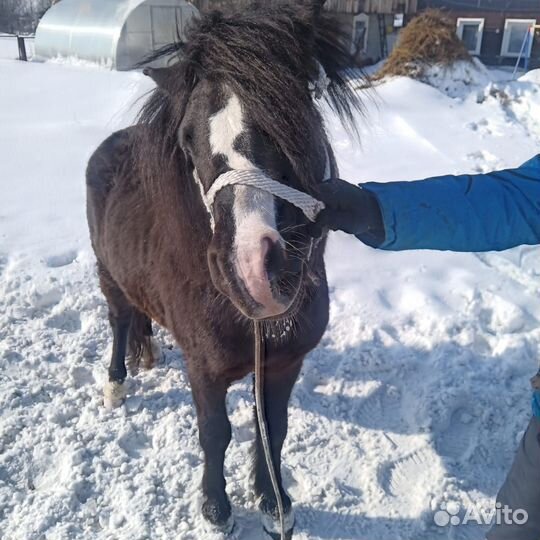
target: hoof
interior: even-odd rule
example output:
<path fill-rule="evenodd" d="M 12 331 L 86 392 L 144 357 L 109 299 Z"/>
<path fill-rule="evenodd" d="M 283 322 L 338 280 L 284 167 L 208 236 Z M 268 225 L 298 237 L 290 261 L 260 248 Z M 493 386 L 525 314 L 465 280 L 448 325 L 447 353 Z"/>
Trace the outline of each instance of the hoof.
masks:
<path fill-rule="evenodd" d="M 202 506 L 202 514 L 206 521 L 207 527 L 209 532 L 218 533 L 225 535 L 231 534 L 234 528 L 235 523 L 231 511 L 230 505 L 227 500 L 225 504 L 220 505 L 217 501 L 207 499 Z"/>
<path fill-rule="evenodd" d="M 540 390 L 540 371 L 538 374 L 534 376 L 531 380 L 531 384 L 534 390 Z"/>
<path fill-rule="evenodd" d="M 115 381 L 106 381 L 104 388 L 104 406 L 108 409 L 113 409 L 118 407 L 122 405 L 126 398 L 127 394 L 126 385 Z"/>
<path fill-rule="evenodd" d="M 217 535 L 219 538 L 232 540 L 233 537 L 237 537 L 232 533 L 235 529 L 235 522 L 232 514 L 225 523 L 220 525 L 212 523 L 206 520 L 204 529 L 207 534 L 212 536 Z"/>
<path fill-rule="evenodd" d="M 263 513 L 262 514 L 261 520 L 263 531 L 263 538 L 266 540 L 281 540 L 281 535 L 280 522 L 277 516 L 272 514 Z M 287 540 L 291 540 L 293 537 L 295 519 L 292 507 L 285 515 L 284 524 L 285 522 L 285 534 L 284 538 Z"/>

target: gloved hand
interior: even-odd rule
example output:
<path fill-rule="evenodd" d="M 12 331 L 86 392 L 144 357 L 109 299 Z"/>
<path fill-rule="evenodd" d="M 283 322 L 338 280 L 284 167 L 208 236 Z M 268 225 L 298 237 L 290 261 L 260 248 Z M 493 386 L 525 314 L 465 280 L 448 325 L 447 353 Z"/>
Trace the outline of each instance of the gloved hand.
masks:
<path fill-rule="evenodd" d="M 314 237 L 324 228 L 343 231 L 347 233 L 359 236 L 362 241 L 367 240 L 370 245 L 380 244 L 384 241 L 385 233 L 381 211 L 376 196 L 368 190 L 339 179 L 336 179 L 320 184 L 317 198 L 325 203 L 326 208 L 320 212 L 314 225 L 310 228 Z"/>

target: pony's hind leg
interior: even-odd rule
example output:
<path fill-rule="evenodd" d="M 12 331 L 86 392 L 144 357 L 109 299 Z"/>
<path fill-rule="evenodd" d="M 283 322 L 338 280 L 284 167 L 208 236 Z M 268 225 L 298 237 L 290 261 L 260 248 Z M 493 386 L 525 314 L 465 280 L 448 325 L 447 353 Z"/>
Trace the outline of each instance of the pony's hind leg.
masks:
<path fill-rule="evenodd" d="M 134 309 L 131 321 L 128 344 L 128 364 L 130 371 L 135 372 L 138 370 L 141 360 L 144 369 L 152 369 L 158 362 L 161 357 L 161 348 L 153 336 L 152 322 L 150 318 L 138 310 Z"/>
<path fill-rule="evenodd" d="M 134 310 L 103 265 L 98 264 L 98 270 L 101 288 L 106 298 L 109 309 L 109 320 L 113 334 L 113 342 L 112 353 L 108 371 L 108 379 L 104 388 L 104 405 L 108 408 L 115 408 L 122 404 L 126 396 L 125 381 L 127 374 L 125 362 L 128 338 Z"/>
<path fill-rule="evenodd" d="M 294 515 L 290 498 L 282 486 L 281 467 L 281 452 L 287 434 L 288 424 L 287 420 L 289 399 L 294 385 L 302 365 L 302 358 L 289 364 L 286 369 L 276 372 L 265 373 L 264 380 L 264 403 L 272 457 L 285 513 L 285 534 L 287 539 L 292 538 L 294 526 Z M 267 466 L 259 428 L 256 421 L 257 431 L 255 454 L 255 490 L 259 500 L 259 508 L 262 513 L 262 521 L 264 538 L 280 540 L 280 527 L 277 502 Z"/>

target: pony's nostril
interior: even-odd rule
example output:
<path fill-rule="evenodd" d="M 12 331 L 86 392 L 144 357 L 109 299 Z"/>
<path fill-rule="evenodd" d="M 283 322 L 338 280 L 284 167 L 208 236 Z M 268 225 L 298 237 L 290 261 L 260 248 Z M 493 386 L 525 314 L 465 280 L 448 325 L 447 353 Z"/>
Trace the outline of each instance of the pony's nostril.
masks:
<path fill-rule="evenodd" d="M 270 282 L 277 280 L 283 271 L 285 262 L 284 250 L 279 243 L 268 237 L 263 238 L 263 242 L 265 253 L 265 258 L 264 263 L 268 278 Z"/>

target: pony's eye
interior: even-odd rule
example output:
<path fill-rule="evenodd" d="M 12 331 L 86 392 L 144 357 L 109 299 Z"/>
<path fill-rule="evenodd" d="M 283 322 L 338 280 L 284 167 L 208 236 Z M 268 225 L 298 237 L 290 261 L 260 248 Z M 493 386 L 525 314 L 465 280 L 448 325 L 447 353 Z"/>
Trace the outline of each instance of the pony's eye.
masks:
<path fill-rule="evenodd" d="M 182 130 L 181 135 L 181 142 L 182 146 L 187 147 L 191 146 L 193 142 L 193 130 L 192 126 L 187 126 Z"/>

